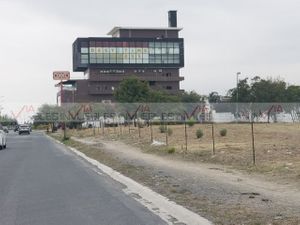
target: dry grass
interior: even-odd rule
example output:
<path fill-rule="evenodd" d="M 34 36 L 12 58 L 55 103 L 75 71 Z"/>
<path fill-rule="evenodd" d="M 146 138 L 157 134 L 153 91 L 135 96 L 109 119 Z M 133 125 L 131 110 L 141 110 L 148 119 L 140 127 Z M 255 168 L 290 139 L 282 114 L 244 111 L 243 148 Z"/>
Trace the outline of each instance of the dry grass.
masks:
<path fill-rule="evenodd" d="M 169 138 L 169 148 L 176 147 L 176 152 L 172 155 L 184 159 L 190 159 L 223 164 L 230 165 L 235 168 L 247 169 L 249 171 L 263 172 L 282 177 L 287 177 L 300 180 L 299 162 L 300 157 L 297 146 L 299 141 L 297 137 L 299 132 L 297 125 L 285 124 L 259 124 L 255 125 L 255 132 L 258 163 L 258 167 L 251 167 L 251 128 L 249 124 L 219 124 L 215 125 L 216 137 L 216 156 L 212 157 L 211 125 L 198 125 L 191 127 L 187 127 L 188 137 L 188 151 L 186 154 L 184 148 L 181 151 L 181 146 L 185 144 L 184 135 L 184 125 L 168 126 L 173 129 L 173 134 Z M 76 148 L 90 157 L 95 159 L 107 165 L 145 185 L 150 187 L 155 191 L 184 206 L 195 212 L 207 217 L 219 225 L 240 224 L 255 225 L 259 224 L 288 225 L 294 225 L 299 224 L 299 218 L 287 217 L 277 220 L 274 216 L 275 212 L 269 211 L 260 211 L 251 205 L 248 208 L 243 205 L 226 203 L 225 205 L 218 201 L 212 201 L 208 198 L 191 192 L 185 189 L 170 177 L 165 177 L 164 174 L 156 174 L 151 170 L 141 167 L 136 167 L 125 162 L 120 161 L 110 153 L 103 151 L 99 147 L 87 145 L 69 139 L 64 143 Z M 154 147 L 150 146 L 150 127 L 145 127 L 140 130 L 140 136 L 137 128 L 131 127 L 130 134 L 128 126 L 120 128 L 105 128 L 103 135 L 101 129 L 71 130 L 67 132 L 69 136 L 88 137 L 95 136 L 100 139 L 120 139 L 125 142 L 132 145 L 141 147 L 143 150 L 164 156 L 169 155 L 166 150 L 166 147 Z M 165 141 L 165 134 L 160 134 L 158 126 L 153 126 L 154 140 Z M 200 140 L 196 139 L 195 131 L 200 128 L 204 131 L 204 137 Z M 218 132 L 225 127 L 228 131 L 226 137 L 221 137 Z M 61 141 L 62 134 L 57 133 L 53 136 Z M 296 176 L 298 170 L 298 179 Z"/>
<path fill-rule="evenodd" d="M 152 126 L 154 140 L 166 143 L 166 138 L 168 139 L 168 147 L 175 147 L 175 155 L 187 159 L 220 164 L 231 166 L 235 168 L 246 170 L 250 172 L 258 172 L 293 180 L 300 182 L 300 124 L 255 124 L 254 127 L 256 158 L 256 166 L 253 168 L 252 151 L 251 124 L 215 124 L 215 155 L 212 154 L 212 124 L 196 124 L 191 127 L 187 126 L 187 150 L 186 152 L 185 131 L 184 125 L 169 125 L 173 132 L 171 136 L 166 137 L 166 133 L 160 133 L 159 126 Z M 151 127 L 144 127 L 139 129 L 136 127 L 121 127 L 100 129 L 96 128 L 76 131 L 77 130 L 69 131 L 69 134 L 80 137 L 98 136 L 103 138 L 116 139 L 120 139 L 129 144 L 140 147 L 146 151 L 158 154 L 168 154 L 168 148 L 164 146 L 160 147 L 151 146 Z M 202 129 L 205 135 L 201 138 L 197 140 L 196 133 L 196 129 Z M 218 133 L 222 129 L 227 129 L 227 134 L 224 138 Z"/>

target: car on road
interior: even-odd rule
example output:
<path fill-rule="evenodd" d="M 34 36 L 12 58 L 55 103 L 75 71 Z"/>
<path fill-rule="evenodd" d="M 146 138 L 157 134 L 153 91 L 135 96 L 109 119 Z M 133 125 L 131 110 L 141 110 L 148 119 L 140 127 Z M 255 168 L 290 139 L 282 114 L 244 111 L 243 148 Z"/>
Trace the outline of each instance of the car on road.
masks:
<path fill-rule="evenodd" d="M 30 126 L 25 124 L 21 125 L 20 125 L 18 129 L 19 135 L 26 133 L 24 134 L 30 134 Z"/>
<path fill-rule="evenodd" d="M 7 145 L 6 142 L 6 133 L 2 130 L 0 130 L 0 150 L 3 149 L 5 149 Z"/>

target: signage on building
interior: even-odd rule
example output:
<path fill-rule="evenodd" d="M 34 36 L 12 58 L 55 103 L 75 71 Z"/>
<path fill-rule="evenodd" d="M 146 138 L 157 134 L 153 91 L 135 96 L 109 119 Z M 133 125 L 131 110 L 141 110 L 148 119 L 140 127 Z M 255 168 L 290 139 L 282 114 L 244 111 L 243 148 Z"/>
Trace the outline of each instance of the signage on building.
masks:
<path fill-rule="evenodd" d="M 69 80 L 70 78 L 70 72 L 68 71 L 54 71 L 53 74 L 53 80 Z"/>

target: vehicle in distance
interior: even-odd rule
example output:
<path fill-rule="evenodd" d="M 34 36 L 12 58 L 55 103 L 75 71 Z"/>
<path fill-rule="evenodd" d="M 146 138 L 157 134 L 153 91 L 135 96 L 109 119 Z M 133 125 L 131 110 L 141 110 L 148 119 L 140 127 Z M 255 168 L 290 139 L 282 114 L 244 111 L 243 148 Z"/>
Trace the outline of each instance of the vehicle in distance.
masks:
<path fill-rule="evenodd" d="M 30 129 L 29 125 L 23 124 L 24 125 L 19 125 L 18 129 L 19 135 L 20 135 L 24 133 L 26 134 L 30 134 Z"/>
<path fill-rule="evenodd" d="M 2 130 L 0 130 L 0 150 L 3 149 L 7 148 L 6 147 L 6 133 Z"/>

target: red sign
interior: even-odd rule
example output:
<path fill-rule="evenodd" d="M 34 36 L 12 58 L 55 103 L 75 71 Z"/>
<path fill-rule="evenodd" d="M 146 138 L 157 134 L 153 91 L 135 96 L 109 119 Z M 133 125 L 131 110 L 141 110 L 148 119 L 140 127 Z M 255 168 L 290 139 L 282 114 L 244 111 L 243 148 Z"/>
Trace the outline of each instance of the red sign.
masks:
<path fill-rule="evenodd" d="M 70 72 L 68 71 L 54 71 L 53 74 L 53 80 L 69 80 L 70 78 Z"/>

